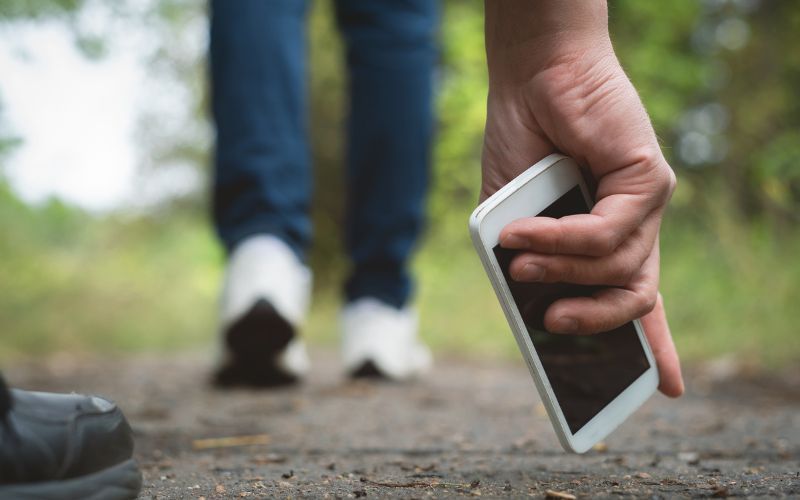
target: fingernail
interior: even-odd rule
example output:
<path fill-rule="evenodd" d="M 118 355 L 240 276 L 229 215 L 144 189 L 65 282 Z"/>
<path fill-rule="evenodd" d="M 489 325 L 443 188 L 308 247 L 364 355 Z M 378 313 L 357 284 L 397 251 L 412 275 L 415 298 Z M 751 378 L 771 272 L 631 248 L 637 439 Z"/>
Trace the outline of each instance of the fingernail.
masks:
<path fill-rule="evenodd" d="M 579 326 L 577 320 L 573 318 L 565 316 L 562 316 L 555 321 L 553 331 L 555 333 L 573 333 L 577 332 Z"/>
<path fill-rule="evenodd" d="M 501 242 L 501 246 L 505 248 L 518 249 L 527 248 L 528 244 L 527 240 L 520 236 L 512 233 L 506 236 Z"/>
<path fill-rule="evenodd" d="M 532 263 L 526 263 L 523 267 L 519 274 L 520 281 L 539 281 L 544 278 L 545 270 L 542 266 Z"/>

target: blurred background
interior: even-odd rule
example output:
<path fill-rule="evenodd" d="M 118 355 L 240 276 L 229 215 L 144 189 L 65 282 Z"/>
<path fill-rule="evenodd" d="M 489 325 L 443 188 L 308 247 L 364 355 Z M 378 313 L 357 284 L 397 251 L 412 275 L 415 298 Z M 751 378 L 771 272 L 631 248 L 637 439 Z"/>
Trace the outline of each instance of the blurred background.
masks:
<path fill-rule="evenodd" d="M 169 352 L 210 349 L 215 342 L 216 296 L 224 260 L 207 220 L 211 131 L 208 114 L 206 66 L 207 24 L 205 1 L 191 0 L 0 0 L 0 362 L 58 352 Z M 666 155 L 680 179 L 662 232 L 662 287 L 675 340 L 685 361 L 728 360 L 756 370 L 778 370 L 800 361 L 800 4 L 789 0 L 721 0 L 658 2 L 610 0 L 610 19 L 616 51 L 649 110 Z M 440 71 L 438 77 L 438 130 L 428 232 L 414 264 L 418 272 L 417 302 L 421 310 L 423 336 L 442 355 L 519 358 L 516 346 L 468 238 L 466 220 L 476 204 L 486 89 L 482 2 L 443 1 Z M 309 23 L 313 139 L 317 187 L 314 206 L 315 303 L 307 334 L 316 345 L 336 345 L 340 281 L 346 270 L 339 233 L 343 218 L 342 173 L 343 115 L 346 105 L 341 44 L 333 23 L 331 1 L 313 1 Z"/>

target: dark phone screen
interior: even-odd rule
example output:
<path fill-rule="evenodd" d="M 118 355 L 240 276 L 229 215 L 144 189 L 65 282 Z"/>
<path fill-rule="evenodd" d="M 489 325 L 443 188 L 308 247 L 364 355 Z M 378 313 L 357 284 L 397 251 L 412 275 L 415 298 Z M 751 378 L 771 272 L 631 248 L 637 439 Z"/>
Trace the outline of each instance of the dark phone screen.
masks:
<path fill-rule="evenodd" d="M 551 284 L 515 282 L 509 275 L 509 264 L 518 251 L 505 249 L 497 245 L 493 250 L 528 332 L 571 431 L 574 434 L 643 374 L 650 366 L 633 324 L 629 323 L 610 331 L 585 336 L 546 333 L 543 324 L 544 312 L 558 298 L 590 295 L 601 287 L 561 283 Z M 576 186 L 537 215 L 557 218 L 567 215 L 590 212 L 579 187 Z"/>

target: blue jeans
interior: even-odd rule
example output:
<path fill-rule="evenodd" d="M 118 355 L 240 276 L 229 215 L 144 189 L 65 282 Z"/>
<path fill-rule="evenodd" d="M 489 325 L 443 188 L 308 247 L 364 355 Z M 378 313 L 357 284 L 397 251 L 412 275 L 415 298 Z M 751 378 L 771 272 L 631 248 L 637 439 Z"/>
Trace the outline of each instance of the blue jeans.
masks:
<path fill-rule="evenodd" d="M 438 18 L 436 0 L 336 0 L 337 23 L 344 35 L 349 77 L 350 107 L 348 120 L 346 245 L 353 267 L 345 287 L 347 301 L 371 296 L 399 308 L 407 302 L 412 288 L 408 266 L 410 255 L 422 228 L 433 123 L 432 108 L 432 78 L 437 52 L 435 35 Z M 213 216 L 218 233 L 228 251 L 248 236 L 267 233 L 282 239 L 303 259 L 312 236 L 309 215 L 311 172 L 308 135 L 305 26 L 306 0 L 211 0 L 211 47 L 210 48 L 213 112 L 217 130 L 213 195 Z"/>

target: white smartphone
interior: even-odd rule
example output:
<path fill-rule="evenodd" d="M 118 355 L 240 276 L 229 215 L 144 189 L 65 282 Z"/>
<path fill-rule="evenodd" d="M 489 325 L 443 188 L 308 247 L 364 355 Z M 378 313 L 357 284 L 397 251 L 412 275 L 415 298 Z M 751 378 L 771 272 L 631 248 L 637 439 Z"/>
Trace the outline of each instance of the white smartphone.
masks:
<path fill-rule="evenodd" d="M 498 298 L 562 446 L 568 451 L 583 453 L 609 434 L 656 391 L 659 381 L 657 367 L 640 322 L 636 320 L 610 331 L 592 335 L 568 335 L 547 333 L 543 325 L 544 313 L 551 303 L 562 297 L 590 295 L 597 287 L 560 283 L 553 284 L 516 282 L 509 276 L 508 267 L 517 251 L 500 248 L 498 239 L 501 230 L 512 221 L 526 217 L 541 216 L 557 218 L 572 214 L 589 213 L 594 204 L 578 166 L 573 160 L 562 155 L 552 154 L 528 169 L 478 206 L 470 218 L 470 230 L 473 242 Z"/>

